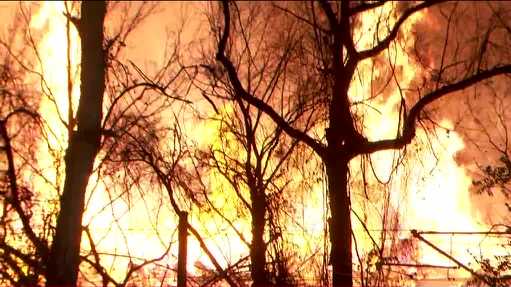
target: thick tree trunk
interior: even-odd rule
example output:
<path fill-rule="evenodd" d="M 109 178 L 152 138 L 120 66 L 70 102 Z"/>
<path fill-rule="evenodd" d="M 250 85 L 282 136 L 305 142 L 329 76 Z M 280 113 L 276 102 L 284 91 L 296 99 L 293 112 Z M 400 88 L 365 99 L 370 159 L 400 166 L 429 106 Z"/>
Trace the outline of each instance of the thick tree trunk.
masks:
<path fill-rule="evenodd" d="M 97 2 L 83 1 L 81 11 L 81 18 L 78 25 L 81 42 L 82 53 L 81 60 L 81 95 L 77 115 L 77 129 L 72 136 L 65 156 L 66 170 L 66 175 L 59 213 L 57 220 L 56 230 L 47 264 L 46 286 L 76 286 L 78 273 L 80 247 L 82 228 L 81 228 L 85 194 L 89 178 L 92 172 L 94 161 L 99 149 L 101 136 L 102 102 L 105 85 L 105 54 L 103 50 L 103 27 L 106 10 L 106 5 L 105 1 Z"/>
<path fill-rule="evenodd" d="M 350 202 L 348 192 L 348 161 L 341 156 L 332 153 L 330 157 L 326 162 L 326 167 L 328 183 L 329 202 L 331 213 L 329 227 L 331 246 L 330 263 L 333 269 L 332 282 L 333 286 L 352 287 L 352 259 L 351 236 Z"/>
<path fill-rule="evenodd" d="M 266 209 L 264 195 L 258 194 L 253 194 L 256 192 L 253 192 L 252 201 L 252 208 L 251 212 L 252 220 L 252 238 L 250 254 L 251 264 L 251 275 L 253 282 L 253 286 L 268 286 L 269 284 L 266 268 L 266 246 L 264 240 L 265 219 Z"/>

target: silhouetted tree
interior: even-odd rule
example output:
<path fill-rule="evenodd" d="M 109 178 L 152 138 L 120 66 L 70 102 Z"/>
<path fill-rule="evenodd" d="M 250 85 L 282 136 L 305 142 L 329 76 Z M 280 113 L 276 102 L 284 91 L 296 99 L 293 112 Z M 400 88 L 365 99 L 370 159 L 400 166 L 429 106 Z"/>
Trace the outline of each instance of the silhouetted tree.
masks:
<path fill-rule="evenodd" d="M 238 197 L 240 214 L 249 214 L 251 229 L 251 242 L 246 241 L 242 232 L 238 231 L 233 221 L 237 221 L 223 213 L 222 209 L 214 206 L 213 200 L 208 201 L 214 211 L 224 219 L 236 232 L 240 238 L 249 248 L 251 277 L 253 286 L 263 286 L 292 284 L 291 276 L 287 260 L 284 254 L 284 234 L 286 230 L 281 224 L 284 214 L 293 214 L 293 198 L 302 192 L 289 190 L 293 177 L 298 171 L 293 169 L 290 157 L 296 152 L 297 140 L 287 138 L 281 127 L 274 123 L 260 110 L 249 103 L 243 101 L 240 92 L 225 73 L 220 72 L 213 61 L 208 63 L 208 55 L 204 55 L 206 78 L 201 84 L 204 88 L 203 95 L 207 97 L 216 112 L 210 119 L 218 124 L 218 142 L 211 143 L 207 157 L 213 167 L 227 183 L 228 188 Z M 313 80 L 298 74 L 293 69 L 299 66 L 302 46 L 293 22 L 280 15 L 280 10 L 271 5 L 235 5 L 235 16 L 241 23 L 232 28 L 236 30 L 235 36 L 228 42 L 228 49 L 233 60 L 238 63 L 238 72 L 246 86 L 245 92 L 282 111 L 282 116 L 288 122 L 301 121 L 305 130 L 313 125 L 313 119 L 304 117 L 309 108 L 299 101 L 291 102 L 289 98 L 289 92 L 294 96 L 293 100 L 316 96 L 310 90 Z M 254 40 L 265 38 L 265 34 L 274 34 L 254 46 Z M 271 29 L 277 25 L 285 27 L 277 31 Z M 213 26 L 215 21 L 213 16 L 210 20 Z"/>
<path fill-rule="evenodd" d="M 81 17 L 77 25 L 81 41 L 82 56 L 81 61 L 81 95 L 77 113 L 77 129 L 73 133 L 65 156 L 66 170 L 66 176 L 59 214 L 57 220 L 56 230 L 48 260 L 47 273 L 46 277 L 48 286 L 73 286 L 77 284 L 81 237 L 82 233 L 82 217 L 84 209 L 85 194 L 89 178 L 91 174 L 96 156 L 99 150 L 101 138 L 101 126 L 103 103 L 103 96 L 105 88 L 106 56 L 103 48 L 104 36 L 103 30 L 106 8 L 106 2 L 82 2 Z"/>
<path fill-rule="evenodd" d="M 269 272 L 269 265 L 267 261 L 268 245 L 282 239 L 271 235 L 269 241 L 267 234 L 282 236 L 282 232 L 277 231 L 282 227 L 277 226 L 279 209 L 285 209 L 283 194 L 289 179 L 286 179 L 288 160 L 297 142 L 287 142 L 282 130 L 271 123 L 261 111 L 242 101 L 240 97 L 230 94 L 235 92 L 225 79 L 215 79 L 216 74 L 210 73 L 215 88 L 205 92 L 216 98 L 226 98 L 230 101 L 219 102 L 221 111 L 210 120 L 218 123 L 219 128 L 218 135 L 219 143 L 212 143 L 206 156 L 210 165 L 228 182 L 238 198 L 241 209 L 247 210 L 250 215 L 251 227 L 251 241 L 247 242 L 240 230 L 236 232 L 242 241 L 248 245 L 250 252 L 250 269 L 253 286 L 269 286 L 273 284 L 281 285 L 287 282 L 276 282 Z M 259 53 L 269 47 L 261 47 L 253 50 L 249 48 L 246 54 L 248 59 L 242 61 L 248 64 L 249 75 L 253 73 L 262 79 L 271 77 L 285 79 L 285 64 L 273 63 L 261 68 L 254 63 L 250 55 Z M 269 102 L 277 100 L 280 81 L 275 81 L 259 86 L 255 83 L 258 79 L 247 79 L 254 87 L 248 92 L 255 93 L 259 89 L 262 98 Z M 213 202 L 209 200 L 211 207 L 228 222 L 236 230 L 235 226 L 229 218 L 222 214 L 223 210 L 215 207 Z M 274 260 L 284 260 L 284 258 L 275 258 Z M 280 270 L 281 274 L 286 270 Z"/>
<path fill-rule="evenodd" d="M 35 141 L 42 138 L 42 122 L 36 110 L 40 99 L 23 84 L 24 78 L 28 73 L 14 60 L 6 49 L 2 49 L 0 68 L 0 200 L 1 204 L 0 229 L 0 283 L 14 286 L 29 285 L 35 286 L 39 283 L 44 272 L 44 262 L 45 256 L 48 252 L 48 242 L 51 232 L 48 219 L 52 216 L 51 207 L 47 205 L 49 213 L 39 213 L 40 219 L 33 215 L 40 210 L 40 204 L 35 199 L 39 198 L 33 187 L 32 183 L 23 180 L 23 175 L 32 171 L 37 173 L 38 169 L 33 164 L 34 157 L 31 151 L 32 145 L 27 144 L 26 138 L 31 138 Z M 18 55 L 26 55 L 25 51 L 21 50 Z M 12 33 L 10 40 L 15 39 Z"/>
<path fill-rule="evenodd" d="M 2 141 L 1 157 L 7 164 L 1 167 L 6 176 L 1 175 L 2 189 L 1 200 L 3 207 L 2 227 L 6 232 L 2 233 L 0 248 L 3 256 L 0 280 L 13 285 L 36 285 L 42 282 L 45 276 L 48 285 L 76 285 L 79 263 L 85 260 L 99 275 L 105 284 L 126 285 L 136 271 L 160 258 L 130 265 L 123 283 L 115 281 L 101 264 L 99 254 L 88 226 L 82 227 L 85 194 L 89 177 L 93 172 L 94 162 L 98 163 L 96 156 L 100 149 L 107 149 L 111 144 L 106 140 L 115 137 L 120 125 L 129 121 L 131 115 L 126 115 L 127 107 L 140 105 L 140 97 L 131 97 L 131 92 L 139 90 L 159 92 L 168 98 L 172 98 L 167 92 L 168 85 L 158 83 L 147 77 L 142 80 L 129 76 L 129 82 L 121 82 L 118 74 L 129 70 L 120 60 L 120 54 L 128 37 L 139 23 L 153 12 L 155 4 L 146 3 L 136 6 L 134 14 L 131 8 L 120 3 L 112 3 L 107 9 L 105 3 L 83 3 L 81 14 L 82 20 L 74 17 L 75 5 L 66 3 L 68 53 L 67 57 L 68 103 L 69 107 L 67 115 L 60 114 L 61 108 L 47 80 L 45 71 L 36 67 L 44 63 L 38 47 L 39 38 L 29 25 L 33 13 L 20 4 L 16 27 L 20 30 L 11 29 L 9 36 L 1 39 L 2 71 L 2 93 L 1 130 Z M 74 79 L 71 63 L 70 46 L 72 40 L 70 35 L 71 25 L 77 26 L 82 42 L 82 61 L 87 61 L 81 65 L 81 96 L 76 115 L 73 110 L 73 100 L 72 95 Z M 48 123 L 38 109 L 44 96 L 55 106 L 59 122 Z M 117 28 L 114 24 L 110 35 L 103 36 L 104 17 L 112 11 L 121 13 L 122 20 Z M 55 142 L 61 140 L 55 127 L 60 124 L 69 132 L 64 140 L 68 146 L 67 155 L 62 159 L 63 152 Z M 81 235 L 86 230 L 91 254 L 80 254 Z M 24 83 L 35 75 L 35 83 L 42 89 L 37 93 L 31 83 Z M 151 110 L 139 109 L 139 120 L 144 119 Z M 54 162 L 50 167 L 40 163 L 41 159 Z M 40 145 L 48 147 L 47 154 L 41 154 Z M 64 159 L 66 164 L 64 187 L 62 177 Z M 17 217 L 24 228 L 19 228 Z M 58 227 L 55 235 L 55 217 Z M 106 106 L 106 114 L 103 118 L 103 110 Z M 62 197 L 55 199 L 62 192 Z M 102 162 L 97 168 L 101 170 Z M 105 84 L 108 90 L 105 94 Z"/>
<path fill-rule="evenodd" d="M 413 15 L 439 3 L 432 1 L 393 6 L 392 11 L 396 18 L 395 22 L 390 23 L 391 16 L 382 12 L 377 12 L 378 18 L 372 45 L 368 48 L 359 47 L 354 32 L 362 14 L 379 9 L 385 5 L 385 1 L 365 2 L 334 2 L 321 1 L 313 3 L 302 9 L 303 13 L 291 12 L 289 17 L 295 17 L 300 24 L 310 30 L 310 48 L 304 56 L 316 59 L 316 65 L 301 73 L 317 73 L 321 75 L 325 89 L 324 101 L 317 105 L 318 110 L 325 111 L 325 139 L 314 137 L 284 118 L 279 110 L 249 92 L 239 73 L 239 66 L 231 58 L 228 42 L 234 33 L 233 26 L 239 24 L 233 16 L 231 5 L 225 0 L 222 5 L 224 22 L 223 31 L 219 40 L 216 58 L 223 67 L 235 91 L 236 96 L 266 113 L 276 124 L 290 136 L 309 146 L 321 159 L 325 166 L 327 175 L 329 204 L 331 216 L 329 226 L 331 249 L 330 260 L 333 270 L 332 285 L 337 286 L 352 286 L 352 240 L 349 177 L 350 173 L 349 162 L 357 156 L 370 154 L 378 151 L 400 149 L 411 143 L 416 134 L 417 122 L 421 121 L 426 109 L 438 100 L 495 77 L 511 73 L 511 66 L 508 59 L 497 61 L 488 47 L 490 35 L 484 27 L 475 31 L 487 35 L 475 44 L 468 45 L 468 38 L 462 38 L 462 34 L 450 35 L 453 23 L 457 16 L 453 11 L 441 27 L 448 33 L 443 33 L 445 42 L 438 46 L 440 51 L 433 54 L 442 56 L 429 64 L 434 68 L 427 70 L 423 83 L 416 84 L 416 94 L 409 92 L 417 100 L 412 104 L 403 97 L 400 104 L 399 125 L 396 129 L 396 138 L 369 140 L 364 134 L 360 111 L 354 108 L 355 103 L 349 93 L 361 62 L 376 59 L 395 45 L 404 23 Z M 457 47 L 463 46 L 463 40 L 470 53 L 447 49 L 450 41 L 456 41 Z M 375 99 L 385 100 L 382 93 L 364 96 L 366 104 Z"/>

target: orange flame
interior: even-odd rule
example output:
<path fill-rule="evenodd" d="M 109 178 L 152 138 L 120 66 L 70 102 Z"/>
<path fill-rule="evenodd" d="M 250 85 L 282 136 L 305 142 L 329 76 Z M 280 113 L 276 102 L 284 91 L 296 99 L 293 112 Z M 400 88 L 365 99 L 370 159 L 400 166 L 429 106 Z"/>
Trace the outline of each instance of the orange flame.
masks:
<path fill-rule="evenodd" d="M 407 166 L 402 166 L 397 169 L 390 184 L 390 201 L 393 208 L 399 211 L 400 228 L 404 230 L 415 229 L 424 230 L 457 231 L 485 230 L 487 226 L 481 224 L 471 205 L 469 191 L 471 180 L 464 169 L 456 163 L 454 156 L 464 148 L 463 139 L 455 132 L 446 133 L 444 129 L 436 128 L 437 137 L 429 139 L 435 154 L 429 152 L 423 143 L 428 141 L 426 133 L 419 129 L 416 139 L 418 154 L 408 160 Z M 40 70 L 44 75 L 47 86 L 43 86 L 44 97 L 41 103 L 40 111 L 52 132 L 50 140 L 51 149 L 61 150 L 60 161 L 67 145 L 67 132 L 58 115 L 65 119 L 70 105 L 68 100 L 66 62 L 65 57 L 67 49 L 65 7 L 63 2 L 44 2 L 29 25 L 34 29 L 46 32 L 38 45 L 41 57 Z M 98 183 L 94 190 L 89 191 L 91 199 L 83 220 L 84 225 L 90 225 L 95 241 L 108 235 L 97 247 L 106 252 L 131 252 L 132 256 L 149 259 L 160 256 L 164 248 L 156 238 L 144 232 L 154 232 L 139 218 L 145 218 L 143 206 L 131 208 L 121 200 L 112 203 L 110 209 L 102 208 L 110 202 L 104 183 Z M 371 140 L 395 137 L 399 119 L 398 109 L 402 95 L 395 84 L 382 101 L 371 101 L 372 108 L 354 108 L 354 112 L 363 114 L 364 135 Z M 321 246 L 324 238 L 324 183 L 317 183 L 309 195 L 302 212 L 304 230 L 289 230 L 290 240 L 299 246 L 317 245 Z M 213 236 L 206 240 L 223 267 L 233 258 L 239 258 L 248 253 L 246 248 L 233 232 L 229 232 L 225 235 Z M 381 14 L 393 15 L 395 3 L 387 3 L 380 9 L 362 14 L 360 24 L 355 33 L 358 50 L 369 48 L 374 44 L 373 31 Z M 420 68 L 403 50 L 394 46 L 380 60 L 391 59 L 402 87 L 410 86 Z M 373 60 L 366 60 L 359 65 L 362 77 L 353 81 L 350 90 L 350 97 L 353 102 L 365 101 L 372 93 L 370 79 L 366 78 L 374 64 Z M 370 155 L 376 175 L 381 178 L 390 178 L 395 164 L 396 151 L 385 151 Z M 79 79 L 76 72 L 80 58 L 79 39 L 76 29 L 72 26 L 71 39 L 73 81 L 72 104 L 75 111 L 79 96 Z M 475 242 L 457 242 L 453 247 L 449 239 L 432 237 L 431 241 L 468 265 L 472 258 L 465 250 Z M 194 265 L 197 261 L 211 268 L 209 261 L 202 253 L 196 241 L 190 238 L 188 246 L 188 269 L 190 273 L 198 272 Z M 452 265 L 446 258 L 420 244 L 419 254 L 421 263 L 444 265 Z M 412 16 L 404 25 L 402 43 L 407 47 L 412 47 L 414 39 L 411 32 L 414 24 L 427 17 L 426 11 Z M 360 251 L 367 254 L 373 245 L 358 221 L 353 218 L 353 227 Z M 40 145 L 39 165 L 54 168 L 54 159 L 42 154 L 49 154 L 48 146 Z M 159 222 L 164 226 L 161 238 L 172 238 L 171 231 L 177 222 L 172 214 L 168 213 L 161 217 L 172 218 L 171 222 Z M 359 195 L 361 190 L 354 190 L 352 197 L 353 210 L 362 211 L 367 199 Z M 377 211 L 369 211 L 368 228 L 377 230 L 383 226 Z M 191 222 L 207 222 L 202 231 L 222 229 L 213 220 L 208 221 L 203 218 L 191 218 Z M 122 278 L 126 261 L 117 265 L 112 273 L 115 278 Z M 244 234 L 249 234 L 250 226 L 248 222 L 240 219 L 237 223 Z M 59 184 L 57 174 L 62 172 L 49 169 L 47 177 Z M 452 129 L 452 124 L 447 118 L 440 123 L 445 128 Z M 373 73 L 374 77 L 383 77 L 385 72 L 377 69 Z M 111 257 L 105 256 L 105 266 L 115 263 Z M 225 256 L 226 241 L 229 245 L 230 259 Z M 228 202 L 228 196 L 215 198 L 219 202 Z M 351 168 L 354 172 L 361 169 L 354 163 Z M 126 241 L 126 247 L 118 247 L 121 241 Z M 115 223 L 121 228 L 108 230 Z M 216 126 L 206 126 L 206 130 L 217 129 Z M 98 182 L 97 174 L 89 182 Z M 382 30 L 376 32 L 382 37 L 386 32 Z M 382 203 L 377 201 L 373 207 L 381 207 Z M 125 239 L 120 229 L 127 230 Z M 84 239 L 83 246 L 89 246 L 88 240 Z M 172 254 L 177 254 L 177 245 L 172 250 Z M 192 210 L 190 214 L 199 214 L 199 210 Z M 312 252 L 305 247 L 303 253 Z M 221 186 L 211 187 L 220 190 Z M 371 190 L 375 194 L 381 191 Z"/>

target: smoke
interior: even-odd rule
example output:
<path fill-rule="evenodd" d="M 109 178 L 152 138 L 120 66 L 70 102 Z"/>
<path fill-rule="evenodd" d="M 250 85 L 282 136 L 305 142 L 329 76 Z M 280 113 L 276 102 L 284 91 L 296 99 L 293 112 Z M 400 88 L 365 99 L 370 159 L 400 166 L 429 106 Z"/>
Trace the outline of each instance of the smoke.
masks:
<path fill-rule="evenodd" d="M 414 79 L 409 88 L 420 93 L 412 92 L 406 94 L 412 98 L 408 103 L 414 103 L 423 94 L 442 86 L 462 79 L 479 71 L 491 68 L 509 59 L 509 51 L 505 47 L 509 46 L 509 34 L 505 32 L 507 23 L 504 16 L 509 14 L 509 8 L 499 3 L 459 3 L 451 2 L 428 9 L 424 17 L 413 26 L 414 45 L 406 51 L 420 67 L 415 72 Z M 506 124 L 510 115 L 507 108 L 511 103 L 505 95 L 509 92 L 503 76 L 448 96 L 428 107 L 423 115 L 425 119 L 423 128 L 432 129 L 438 128 L 452 135 L 455 133 L 461 137 L 464 147 L 455 153 L 454 157 L 459 167 L 464 169 L 472 181 L 481 177 L 481 167 L 498 164 L 498 160 L 507 149 L 508 133 Z M 494 193 L 493 197 L 486 194 L 477 194 L 475 187 L 471 184 L 468 191 L 473 205 L 474 220 L 483 219 L 485 224 L 491 225 L 504 220 L 506 207 L 502 203 L 505 197 L 500 193 Z M 444 126 L 438 124 L 447 119 L 453 126 Z"/>

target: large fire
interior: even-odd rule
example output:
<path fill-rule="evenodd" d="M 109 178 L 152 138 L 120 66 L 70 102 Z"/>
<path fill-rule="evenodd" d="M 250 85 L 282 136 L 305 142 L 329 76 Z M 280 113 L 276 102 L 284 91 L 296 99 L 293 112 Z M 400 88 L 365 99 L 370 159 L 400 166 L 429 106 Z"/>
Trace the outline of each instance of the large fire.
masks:
<path fill-rule="evenodd" d="M 48 144 L 40 144 L 39 163 L 49 173 L 45 176 L 53 181 L 56 186 L 62 186 L 62 176 L 64 164 L 63 159 L 68 140 L 69 106 L 73 106 L 74 118 L 79 97 L 80 80 L 79 75 L 80 49 L 80 39 L 73 23 L 68 23 L 65 15 L 76 13 L 76 5 L 62 2 L 43 2 L 30 22 L 30 27 L 43 35 L 37 45 L 37 49 L 40 56 L 39 70 L 44 77 L 44 82 L 41 86 L 43 95 L 40 107 L 40 112 L 47 124 Z M 105 266 L 115 266 L 110 270 L 115 279 L 122 279 L 129 261 L 126 256 L 130 255 L 135 258 L 155 258 L 161 255 L 165 249 L 160 242 L 156 242 L 148 226 L 135 218 L 144 218 L 144 208 L 134 208 L 130 210 L 129 206 L 121 200 L 112 199 L 106 191 L 104 182 L 99 182 L 95 173 L 90 180 L 91 184 L 89 190 L 88 203 L 82 224 L 92 230 L 92 236 L 99 251 L 113 256 L 104 255 Z M 88 238 L 84 235 L 82 239 L 83 254 L 87 253 L 90 246 Z M 190 258 L 194 253 L 193 244 L 190 244 Z M 43 190 L 47 189 L 42 182 L 37 185 Z M 69 55 L 69 64 L 65 55 Z M 138 246 L 145 246 L 145 248 L 135 248 Z M 115 253 L 121 258 L 116 258 Z M 59 170 L 53 167 L 61 167 Z M 70 29 L 69 34 L 66 27 Z M 70 84 L 72 88 L 68 90 Z"/>
<path fill-rule="evenodd" d="M 354 254 L 359 253 L 365 256 L 375 247 L 373 241 L 382 246 L 389 244 L 381 237 L 382 229 L 394 229 L 398 241 L 412 239 L 410 230 L 451 232 L 458 231 L 483 231 L 488 229 L 471 204 L 470 187 L 472 180 L 463 167 L 457 164 L 455 157 L 465 146 L 460 135 L 453 131 L 453 124 L 446 118 L 434 129 L 434 137 L 420 130 L 414 143 L 408 150 L 403 164 L 398 164 L 403 151 L 378 152 L 365 159 L 354 159 L 352 166 L 352 204 L 354 213 L 366 215 L 362 221 L 352 216 L 353 229 L 355 234 Z M 132 204 L 119 199 L 112 199 L 105 182 L 99 180 L 96 173 L 90 180 L 89 194 L 83 224 L 90 229 L 97 248 L 103 252 L 105 266 L 113 266 L 110 272 L 116 279 L 122 279 L 132 257 L 140 262 L 159 257 L 168 246 L 163 240 L 176 239 L 177 218 L 169 208 L 159 210 L 160 198 L 150 194 L 134 195 Z M 47 123 L 51 146 L 40 144 L 39 165 L 47 167 L 55 166 L 57 160 L 63 168 L 63 155 L 67 146 L 68 130 L 64 123 L 68 123 L 69 107 L 75 112 L 79 96 L 80 37 L 71 22 L 68 35 L 65 4 L 61 2 L 43 2 L 29 25 L 44 35 L 37 45 L 41 60 L 39 69 L 46 79 L 41 88 L 44 96 L 39 110 Z M 372 79 L 388 76 L 389 65 L 383 65 L 377 61 L 392 63 L 400 86 L 394 82 L 386 89 L 383 101 L 371 101 L 371 108 L 356 106 L 354 113 L 363 115 L 360 127 L 367 138 L 371 140 L 394 137 L 400 120 L 399 107 L 402 98 L 413 100 L 411 93 L 402 89 L 413 85 L 419 66 L 406 52 L 415 44 L 412 31 L 415 24 L 427 17 L 427 12 L 422 12 L 409 19 L 404 26 L 399 42 L 376 60 L 367 60 L 360 64 L 360 77 L 353 81 L 350 93 L 352 102 L 365 101 L 374 94 Z M 298 255 L 303 258 L 313 257 L 313 253 L 323 249 L 325 238 L 324 232 L 326 216 L 324 183 L 320 182 L 307 194 L 298 217 L 300 228 L 290 222 L 288 240 L 301 247 Z M 248 256 L 248 247 L 218 218 L 208 215 L 199 215 L 199 209 L 191 208 L 190 223 L 198 226 L 213 254 L 224 268 L 238 259 Z M 473 236 L 455 237 L 447 235 L 425 235 L 426 239 L 468 266 L 473 262 L 473 254 L 479 254 L 481 237 Z M 362 14 L 355 34 L 358 49 L 369 48 L 375 43 L 374 32 L 384 36 L 386 26 L 380 26 L 381 31 L 372 30 L 383 13 L 395 18 L 395 3 L 387 3 L 380 10 Z M 428 264 L 442 266 L 457 266 L 453 262 L 422 242 L 417 242 L 414 262 L 408 258 L 400 263 Z M 201 265 L 213 269 L 212 264 L 200 249 L 198 242 L 190 236 L 188 246 L 188 273 L 199 274 Z M 368 180 L 374 188 L 368 191 L 369 195 L 356 182 L 361 172 L 361 160 L 369 160 L 376 176 L 368 176 Z M 175 268 L 178 245 L 173 242 L 170 254 L 159 264 Z M 419 272 L 418 279 L 445 276 L 445 270 L 435 268 Z M 236 214 L 235 206 L 230 206 L 228 193 L 219 193 L 215 199 L 216 203 L 232 209 L 227 213 Z M 48 169 L 47 177 L 57 186 L 61 185 L 63 169 Z M 234 223 L 249 239 L 250 221 L 241 218 Z M 468 277 L 468 272 L 456 268 L 449 276 Z M 87 254 L 91 247 L 87 237 L 83 236 L 83 254 Z M 397 224 L 390 224 L 391 211 L 397 213 Z M 385 187 L 376 183 L 377 179 L 389 182 Z M 50 157 L 50 148 L 60 152 Z M 220 183 L 210 188 L 223 189 Z M 209 132 L 218 126 L 206 126 Z M 69 42 L 70 66 L 67 60 Z M 418 269 L 409 268 L 410 274 Z M 155 212 L 161 212 L 155 220 Z"/>
<path fill-rule="evenodd" d="M 168 246 L 167 239 L 176 237 L 177 219 L 168 208 L 161 209 L 161 198 L 152 194 L 131 195 L 131 204 L 109 193 L 116 192 L 106 188 L 107 182 L 99 181 L 95 173 L 90 180 L 86 209 L 82 223 L 91 231 L 96 250 L 104 254 L 102 261 L 105 266 L 111 266 L 110 273 L 116 280 L 122 280 L 132 261 L 136 264 L 159 257 L 163 254 Z M 52 180 L 52 184 L 61 185 L 64 164 L 63 160 L 68 138 L 67 117 L 71 100 L 75 114 L 79 96 L 79 85 L 80 39 L 73 23 L 69 23 L 70 33 L 67 32 L 66 13 L 76 13 L 76 4 L 73 10 L 71 3 L 59 2 L 43 2 L 30 22 L 31 28 L 43 35 L 36 47 L 40 56 L 39 71 L 44 77 L 44 82 L 41 86 L 43 95 L 40 107 L 40 112 L 48 124 L 49 145 L 45 143 L 40 145 L 39 163 L 48 173 L 46 177 Z M 212 253 L 224 267 L 247 252 L 246 246 L 241 243 L 234 233 L 228 235 L 205 239 Z M 204 266 L 213 270 L 211 262 L 201 251 L 198 242 L 190 237 L 188 245 L 188 272 L 195 275 L 198 271 L 197 266 Z M 174 268 L 178 250 L 175 240 L 171 245 L 171 256 L 161 265 L 165 268 Z M 91 246 L 88 237 L 83 234 L 82 239 L 83 254 L 89 254 Z M 214 221 L 207 223 L 207 219 L 201 230 L 206 233 L 210 228 L 214 233 L 218 227 Z M 65 56 L 68 52 L 68 43 L 70 47 L 70 74 L 72 78 L 68 78 L 68 63 Z M 225 240 L 230 241 L 228 257 L 223 249 Z M 42 180 L 38 185 L 43 190 L 50 189 Z M 192 215 L 189 221 L 193 225 L 197 219 Z M 71 96 L 68 89 L 69 80 L 72 86 Z M 49 168 L 60 165 L 61 169 Z M 50 153 L 49 148 L 57 152 Z"/>
<path fill-rule="evenodd" d="M 498 239 L 489 239 L 482 235 L 471 234 L 490 230 L 472 204 L 470 192 L 472 180 L 463 166 L 458 165 L 455 159 L 458 152 L 462 151 L 465 145 L 460 135 L 454 131 L 453 123 L 445 117 L 429 134 L 421 129 L 404 156 L 401 151 L 390 151 L 378 152 L 370 156 L 371 165 L 378 180 L 387 182 L 391 208 L 398 212 L 398 225 L 390 225 L 377 209 L 368 225 L 375 232 L 371 235 L 377 239 L 382 229 L 393 229 L 400 240 L 412 238 L 410 230 L 423 231 L 427 240 L 456 260 L 476 271 L 478 267 L 473 264 L 475 256 L 481 254 L 505 254 L 504 250 L 496 250 Z M 413 26 L 428 17 L 427 11 L 414 14 L 403 26 L 401 38 L 380 58 L 368 60 L 360 64 L 360 77 L 353 82 L 350 95 L 353 101 L 362 101 L 374 96 L 374 83 L 367 78 L 377 79 L 388 76 L 388 70 L 392 69 L 399 84 L 391 83 L 385 92 L 385 101 L 369 101 L 370 108 L 362 108 L 364 132 L 367 137 L 372 140 L 394 137 L 400 120 L 400 106 L 402 99 L 413 101 L 413 84 L 422 67 L 408 53 L 414 46 Z M 421 241 L 415 246 L 418 257 L 414 259 L 401 257 L 399 263 L 436 266 L 440 268 L 424 268 L 421 272 L 416 268 L 406 269 L 409 274 L 419 273 L 413 277 L 419 279 L 453 278 L 461 281 L 471 276 L 470 272 L 461 268 L 451 259 Z M 361 15 L 360 26 L 356 33 L 357 48 L 367 49 L 374 45 L 375 39 L 374 32 L 383 38 L 387 32 L 386 26 L 377 24 L 383 15 L 390 15 L 395 20 L 396 3 L 388 3 L 380 9 Z M 373 244 L 358 220 L 352 219 L 355 233 L 363 239 L 362 245 L 369 250 Z M 353 204 L 356 212 L 365 206 L 367 200 L 362 192 L 356 190 Z M 390 62 L 387 66 L 378 66 L 377 60 Z M 456 266 L 456 270 L 447 270 L 440 267 Z M 490 240 L 494 245 L 493 250 L 488 250 Z M 371 208 L 382 208 L 381 202 Z M 384 192 L 383 190 L 369 190 L 373 193 Z M 396 163 L 400 160 L 404 161 L 396 168 Z M 354 171 L 358 169 L 358 163 L 353 166 Z M 377 26 L 383 31 L 374 31 Z M 486 246 L 481 244 L 486 240 Z"/>

